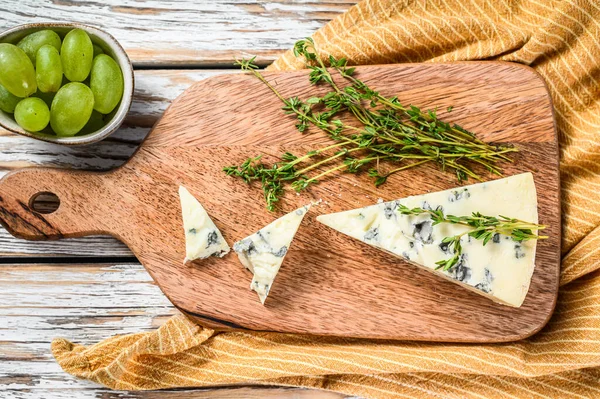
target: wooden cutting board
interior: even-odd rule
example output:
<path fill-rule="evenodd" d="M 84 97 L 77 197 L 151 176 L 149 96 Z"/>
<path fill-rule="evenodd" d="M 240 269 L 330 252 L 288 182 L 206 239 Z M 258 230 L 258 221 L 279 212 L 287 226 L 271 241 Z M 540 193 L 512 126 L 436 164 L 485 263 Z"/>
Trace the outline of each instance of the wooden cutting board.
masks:
<path fill-rule="evenodd" d="M 282 113 L 280 102 L 264 85 L 250 75 L 223 75 L 195 84 L 174 101 L 133 158 L 121 168 L 105 174 L 35 168 L 13 172 L 0 180 L 0 221 L 14 236 L 40 240 L 108 233 L 127 243 L 170 300 L 199 323 L 221 329 L 244 329 L 339 336 L 461 342 L 494 342 L 515 340 L 529 336 L 543 327 L 553 312 L 558 288 L 560 233 L 558 150 L 551 100 L 543 81 L 532 69 L 516 64 L 493 62 L 424 64 L 358 67 L 358 77 L 387 96 L 398 95 L 401 101 L 425 108 L 437 107 L 442 119 L 460 124 L 487 141 L 514 143 L 521 151 L 513 157 L 515 162 L 502 165 L 506 176 L 532 170 L 538 193 L 540 223 L 550 226 L 546 231 L 550 238 L 539 243 L 535 270 L 529 293 L 521 309 L 500 305 L 409 264 L 328 229 L 314 220 L 318 214 L 340 211 L 412 195 L 458 186 L 455 176 L 429 165 L 393 175 L 386 184 L 376 189 L 367 175 L 340 174 L 299 195 L 289 191 L 277 212 L 268 213 L 259 186 L 251 187 L 223 173 L 222 167 L 240 163 L 248 157 L 263 154 L 266 162 L 287 150 L 299 154 L 330 141 L 316 127 L 304 135 L 294 129 L 295 119 Z M 230 245 L 299 206 L 322 198 L 322 203 L 312 209 L 299 230 L 264 307 L 249 287 L 252 275 L 242 267 L 235 254 L 183 265 L 185 248 L 177 186 L 185 185 L 204 205 Z M 326 90 L 309 86 L 306 71 L 264 74 L 285 96 L 306 98 Z M 39 192 L 55 192 L 62 204 L 53 214 L 39 214 L 31 209 L 31 200 Z M 482 171 L 485 180 L 496 178 Z"/>

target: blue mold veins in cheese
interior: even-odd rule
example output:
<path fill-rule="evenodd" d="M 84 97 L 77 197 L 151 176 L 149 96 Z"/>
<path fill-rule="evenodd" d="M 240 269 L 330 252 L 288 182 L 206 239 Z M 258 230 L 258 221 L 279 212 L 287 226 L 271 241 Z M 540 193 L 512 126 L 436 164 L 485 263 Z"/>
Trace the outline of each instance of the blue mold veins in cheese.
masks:
<path fill-rule="evenodd" d="M 241 263 L 254 274 L 250 287 L 252 290 L 256 291 L 262 304 L 264 304 L 277 274 L 290 247 L 292 241 L 310 205 L 307 205 L 287 214 L 261 229 L 257 232 L 235 243 L 233 249 L 237 253 Z"/>
<path fill-rule="evenodd" d="M 433 226 L 430 215 L 402 215 L 397 210 L 399 203 L 409 208 L 440 209 L 447 215 L 470 215 L 474 212 L 492 216 L 504 215 L 538 224 L 537 199 L 532 173 L 525 173 L 510 177 L 464 187 L 391 201 L 353 210 L 318 216 L 318 221 L 340 232 L 409 261 L 497 302 L 516 307 L 520 307 L 528 291 L 535 264 L 536 240 L 517 242 L 510 237 L 497 235 L 484 246 L 481 240 L 475 240 L 465 235 L 461 240 L 463 254 L 457 264 L 447 271 L 436 270 L 436 262 L 453 256 L 446 243 L 442 243 L 443 238 L 457 235 L 469 230 L 467 226 L 444 223 Z"/>
<path fill-rule="evenodd" d="M 230 248 L 217 227 L 197 199 L 193 197 L 185 187 L 180 186 L 179 193 L 181 203 L 183 223 L 185 232 L 186 248 L 186 257 L 183 263 L 197 259 L 204 259 L 213 256 L 222 257 L 230 251 Z"/>

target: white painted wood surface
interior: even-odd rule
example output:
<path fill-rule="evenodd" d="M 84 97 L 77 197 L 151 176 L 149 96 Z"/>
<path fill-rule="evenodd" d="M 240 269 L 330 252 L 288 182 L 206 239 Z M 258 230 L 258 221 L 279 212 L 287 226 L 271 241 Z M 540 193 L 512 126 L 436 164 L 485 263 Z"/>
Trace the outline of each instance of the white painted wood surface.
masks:
<path fill-rule="evenodd" d="M 2 0 L 0 4 L 0 31 L 18 24 L 48 21 L 73 21 L 93 24 L 105 29 L 119 40 L 128 52 L 135 66 L 154 69 L 136 70 L 136 94 L 130 114 L 120 130 L 102 143 L 81 147 L 66 148 L 14 135 L 0 129 L 0 176 L 23 167 L 42 166 L 98 170 L 105 170 L 119 166 L 128 159 L 172 100 L 194 82 L 214 75 L 238 72 L 230 67 L 235 57 L 257 55 L 260 63 L 266 65 L 300 38 L 310 35 L 326 22 L 354 4 L 357 0 L 289 0 L 267 1 L 237 0 L 186 0 L 170 1 L 148 0 L 115 0 L 101 1 L 73 0 Z M 122 392 L 110 391 L 90 382 L 78 380 L 63 372 L 50 355 L 50 341 L 56 337 L 64 337 L 78 343 L 91 344 L 113 335 L 153 330 L 177 312 L 123 244 L 110 237 L 92 237 L 51 242 L 31 242 L 15 239 L 0 227 L 0 399 L 97 398 L 111 399 L 232 398 L 305 398 L 338 399 L 346 396 L 331 393 L 296 389 L 247 387 L 151 392 Z M 166 69 L 181 66 L 197 69 Z M 228 69 L 205 69 L 216 66 Z"/>
<path fill-rule="evenodd" d="M 291 47 L 295 41 L 311 34 L 329 20 L 356 3 L 356 0 L 327 0 L 323 1 L 303 0 L 256 1 L 252 0 L 185 0 L 171 1 L 149 0 L 108 0 L 100 1 L 66 0 L 55 1 L 43 0 L 3 0 L 0 4 L 0 30 L 19 24 L 38 22 L 61 21 L 89 23 L 107 30 L 123 45 L 136 66 L 212 66 L 217 65 L 230 66 L 234 57 L 254 54 L 259 56 L 258 60 L 263 64 L 273 61 L 282 51 Z"/>

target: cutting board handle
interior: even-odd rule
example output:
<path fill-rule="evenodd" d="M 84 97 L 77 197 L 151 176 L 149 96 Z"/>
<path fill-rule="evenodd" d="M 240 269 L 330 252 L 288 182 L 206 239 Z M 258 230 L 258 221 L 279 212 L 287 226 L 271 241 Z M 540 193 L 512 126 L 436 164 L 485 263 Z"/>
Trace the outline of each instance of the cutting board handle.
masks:
<path fill-rule="evenodd" d="M 9 232 L 15 236 L 31 240 L 47 240 L 104 233 L 105 226 L 98 209 L 92 209 L 99 203 L 107 203 L 107 201 L 99 200 L 98 196 L 105 196 L 104 183 L 104 177 L 108 174 L 82 172 L 43 168 L 29 168 L 7 174 L 0 181 L 0 222 Z M 40 193 L 51 193 L 56 195 L 60 202 L 58 209 L 51 213 L 42 213 L 33 209 L 33 201 Z"/>

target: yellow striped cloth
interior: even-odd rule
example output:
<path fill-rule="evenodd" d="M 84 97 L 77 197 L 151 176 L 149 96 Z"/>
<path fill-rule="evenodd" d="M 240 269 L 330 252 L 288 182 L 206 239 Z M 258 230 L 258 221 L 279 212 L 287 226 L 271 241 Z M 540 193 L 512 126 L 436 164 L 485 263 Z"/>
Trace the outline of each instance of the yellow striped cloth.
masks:
<path fill-rule="evenodd" d="M 310 337 L 269 333 L 216 333 L 195 325 L 182 316 L 175 316 L 155 332 L 115 337 L 87 348 L 57 338 L 52 344 L 53 354 L 66 372 L 118 389 L 144 389 L 231 384 L 277 384 L 321 388 L 372 398 L 444 398 L 587 398 L 600 397 L 600 271 L 600 190 L 600 102 L 600 3 L 596 0 L 364 0 L 314 34 L 314 38 L 323 52 L 346 58 L 355 64 L 493 59 L 523 63 L 536 69 L 548 84 L 554 101 L 560 134 L 563 226 L 561 290 L 556 312 L 547 326 L 532 338 L 513 343 L 477 345 L 393 342 Z M 279 70 L 302 68 L 302 64 L 289 51 L 270 67 Z"/>

